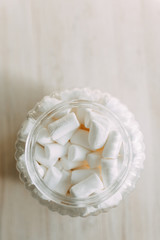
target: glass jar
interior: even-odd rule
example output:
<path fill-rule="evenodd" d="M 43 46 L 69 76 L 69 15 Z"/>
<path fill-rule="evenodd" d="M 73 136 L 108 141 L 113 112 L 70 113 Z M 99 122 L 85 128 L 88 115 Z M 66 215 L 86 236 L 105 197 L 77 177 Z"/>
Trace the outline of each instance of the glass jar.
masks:
<path fill-rule="evenodd" d="M 110 96 L 110 95 L 95 91 L 85 89 L 85 91 L 90 93 L 90 98 L 86 95 L 79 94 L 76 100 L 75 94 L 71 95 L 75 90 L 73 88 L 70 92 L 71 99 L 63 99 L 62 96 L 66 96 L 68 90 L 63 92 L 58 92 L 51 94 L 49 98 L 53 97 L 62 101 L 59 103 L 42 111 L 46 97 L 33 108 L 28 114 L 27 118 L 19 132 L 16 144 L 16 152 L 15 156 L 17 161 L 17 168 L 19 172 L 20 178 L 22 180 L 26 187 L 39 202 L 47 206 L 50 210 L 59 212 L 61 215 L 80 216 L 85 217 L 91 215 L 96 215 L 102 212 L 106 212 L 111 208 L 117 206 L 127 193 L 128 193 L 133 189 L 140 175 L 140 172 L 143 167 L 143 162 L 145 157 L 144 150 L 143 136 L 139 128 L 139 124 L 135 120 L 133 114 L 122 104 L 117 99 Z M 50 190 L 38 174 L 34 159 L 34 153 L 37 134 L 39 130 L 42 126 L 47 126 L 52 121 L 70 111 L 77 108 L 89 108 L 105 117 L 118 131 L 121 135 L 123 142 L 123 146 L 119 160 L 120 171 L 117 177 L 110 186 L 103 191 L 92 195 L 87 198 L 76 198 L 62 195 L 54 191 Z"/>

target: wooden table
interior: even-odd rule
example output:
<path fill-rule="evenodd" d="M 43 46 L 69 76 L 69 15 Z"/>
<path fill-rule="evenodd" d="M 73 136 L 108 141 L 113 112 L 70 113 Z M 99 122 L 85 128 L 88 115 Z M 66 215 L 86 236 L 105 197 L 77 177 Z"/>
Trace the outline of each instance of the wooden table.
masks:
<path fill-rule="evenodd" d="M 45 1 L 39 0 L 0 0 L 0 240 L 64 240 L 80 240 L 84 239 L 91 240 L 160 240 L 160 234 L 160 140 L 160 20 L 160 0 L 125 0 L 104 0 L 98 1 L 92 0 L 70 1 L 60 0 L 49 0 Z M 33 105 L 45 95 L 56 89 L 87 86 L 107 91 L 119 98 L 134 112 L 144 134 L 146 147 L 146 157 L 145 168 L 134 192 L 116 208 L 112 210 L 107 214 L 102 214 L 96 217 L 89 217 L 85 219 L 64 217 L 50 211 L 33 199 L 20 181 L 15 167 L 14 152 L 14 145 L 18 129 L 26 114 Z"/>

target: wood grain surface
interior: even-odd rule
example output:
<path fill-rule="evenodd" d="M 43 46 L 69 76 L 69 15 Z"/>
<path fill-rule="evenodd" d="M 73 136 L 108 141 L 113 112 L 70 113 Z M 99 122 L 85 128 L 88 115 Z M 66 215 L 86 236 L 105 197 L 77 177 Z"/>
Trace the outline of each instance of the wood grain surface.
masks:
<path fill-rule="evenodd" d="M 160 30 L 160 0 L 103 0 L 99 1 L 93 0 L 57 0 L 0 0 L 0 240 L 65 240 L 107 240 L 160 240 L 160 234 L 160 139 Z M 119 98 L 135 113 L 136 118 L 140 123 L 145 138 L 146 150 L 146 157 L 145 168 L 135 190 L 116 208 L 112 210 L 107 214 L 102 214 L 96 217 L 80 218 L 72 218 L 53 213 L 33 199 L 20 181 L 15 167 L 14 152 L 14 146 L 17 132 L 28 111 L 46 94 L 58 89 L 76 87 L 86 87 L 86 86 L 107 91 Z"/>

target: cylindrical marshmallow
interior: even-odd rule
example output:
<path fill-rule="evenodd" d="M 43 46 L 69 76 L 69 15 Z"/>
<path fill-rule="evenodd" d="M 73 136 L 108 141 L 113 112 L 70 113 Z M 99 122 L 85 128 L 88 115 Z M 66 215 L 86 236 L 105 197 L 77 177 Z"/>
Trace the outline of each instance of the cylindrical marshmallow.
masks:
<path fill-rule="evenodd" d="M 45 152 L 43 147 L 38 144 L 35 145 L 34 159 L 39 163 L 43 165 L 48 168 L 50 166 L 50 162 L 48 158 L 46 157 Z"/>
<path fill-rule="evenodd" d="M 104 126 L 100 123 L 94 120 L 93 120 L 90 126 L 89 136 L 88 137 L 88 141 L 90 146 L 93 150 L 97 149 L 102 148 L 106 141 L 109 133 L 109 127 L 106 127 Z"/>
<path fill-rule="evenodd" d="M 50 167 L 53 166 L 55 166 L 56 162 L 57 164 L 58 158 L 59 157 L 57 157 L 49 159 Z"/>
<path fill-rule="evenodd" d="M 84 162 L 82 161 L 69 161 L 67 157 L 65 156 L 63 157 L 62 157 L 60 161 L 62 165 L 62 167 L 66 170 L 70 170 L 75 168 L 80 167 L 84 165 Z"/>
<path fill-rule="evenodd" d="M 77 130 L 74 130 L 70 132 L 60 138 L 56 140 L 56 142 L 62 145 L 65 145 L 70 139 L 75 132 Z"/>
<path fill-rule="evenodd" d="M 100 123 L 104 126 L 107 126 L 107 128 L 109 124 L 107 118 L 104 116 L 96 112 L 94 112 L 90 110 L 91 111 L 87 111 L 85 115 L 84 124 L 86 128 L 90 128 L 92 121 L 94 121 L 94 120 Z"/>
<path fill-rule="evenodd" d="M 91 152 L 93 153 L 89 153 L 87 156 L 87 161 L 89 165 L 91 168 L 95 168 L 99 166 L 101 163 L 101 154 L 97 152 Z"/>
<path fill-rule="evenodd" d="M 38 173 L 41 178 L 43 178 L 47 170 L 47 168 L 45 166 L 41 165 L 36 161 L 35 160 L 35 165 L 37 169 Z"/>
<path fill-rule="evenodd" d="M 86 114 L 87 113 L 91 111 L 89 108 L 77 108 L 76 111 L 76 115 L 79 122 L 84 125 L 85 118 Z"/>
<path fill-rule="evenodd" d="M 85 114 L 84 123 L 84 124 L 86 128 L 90 128 L 91 121 L 95 118 L 95 112 L 91 111 L 89 111 Z"/>
<path fill-rule="evenodd" d="M 89 132 L 85 130 L 81 129 L 78 129 L 73 135 L 70 140 L 72 144 L 76 144 L 81 146 L 87 149 L 91 150 L 91 146 L 90 148 L 88 141 L 88 136 Z"/>
<path fill-rule="evenodd" d="M 63 170 L 62 173 L 62 177 L 58 184 L 55 186 L 54 191 L 55 191 L 61 194 L 66 195 L 66 194 L 68 191 L 71 185 L 71 173 L 72 172 L 68 171 Z"/>
<path fill-rule="evenodd" d="M 69 142 L 65 145 L 64 146 L 57 143 L 47 144 L 45 146 L 45 153 L 46 157 L 50 160 L 51 159 L 59 158 L 66 155 L 68 151 L 68 146 L 69 148 L 70 144 Z"/>
<path fill-rule="evenodd" d="M 102 158 L 101 161 L 102 176 L 103 182 L 105 187 L 108 187 L 116 178 L 118 174 L 118 160 L 116 159 L 108 159 Z"/>
<path fill-rule="evenodd" d="M 40 145 L 44 146 L 46 144 L 54 142 L 53 141 L 50 136 L 47 129 L 45 128 L 41 128 L 38 133 L 37 136 L 37 141 Z"/>
<path fill-rule="evenodd" d="M 61 110 L 59 108 L 59 111 L 53 115 L 53 118 L 57 119 L 61 118 L 66 115 L 70 113 L 71 109 L 70 107 L 69 109 Z"/>
<path fill-rule="evenodd" d="M 86 155 L 90 152 L 88 150 L 83 147 L 82 147 L 78 145 L 71 144 L 68 150 L 68 160 L 71 161 L 83 161 L 86 159 Z"/>
<path fill-rule="evenodd" d="M 102 155 L 105 158 L 118 158 L 119 153 L 122 142 L 122 138 L 120 134 L 116 131 L 115 132 L 114 130 L 110 132 L 107 140 L 105 144 L 104 149 Z"/>
<path fill-rule="evenodd" d="M 70 192 L 72 196 L 80 198 L 85 198 L 94 193 L 99 189 L 103 189 L 103 187 L 104 187 L 102 182 L 98 176 L 98 175 L 94 173 L 94 174 L 91 175 L 87 178 L 86 178 L 82 181 L 75 185 L 71 187 Z"/>
<path fill-rule="evenodd" d="M 80 182 L 94 173 L 96 173 L 99 177 L 100 173 L 100 171 L 97 167 L 97 169 L 79 169 L 72 171 L 71 179 L 71 183 L 72 185 L 76 184 Z"/>
<path fill-rule="evenodd" d="M 64 169 L 63 168 L 62 164 L 60 160 L 59 160 L 55 163 L 54 167 L 58 168 L 60 170 Z"/>
<path fill-rule="evenodd" d="M 52 109 L 55 105 L 60 103 L 61 101 L 59 99 L 50 97 L 51 96 L 45 96 L 41 102 L 39 103 L 38 108 L 40 112 L 46 112 Z"/>
<path fill-rule="evenodd" d="M 47 171 L 44 177 L 44 181 L 47 186 L 52 190 L 54 190 L 55 186 L 58 184 L 62 177 L 62 172 L 58 169 L 55 167 L 50 167 Z"/>
<path fill-rule="evenodd" d="M 62 137 L 68 133 L 78 128 L 80 125 L 76 117 L 75 113 L 71 112 L 73 113 L 70 113 L 59 119 L 48 125 L 48 129 L 51 136 L 53 140 L 56 140 Z"/>

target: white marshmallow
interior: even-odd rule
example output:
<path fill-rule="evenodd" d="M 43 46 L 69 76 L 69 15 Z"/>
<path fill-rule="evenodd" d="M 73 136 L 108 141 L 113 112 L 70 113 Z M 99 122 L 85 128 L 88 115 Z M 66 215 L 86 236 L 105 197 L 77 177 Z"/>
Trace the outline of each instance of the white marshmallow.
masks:
<path fill-rule="evenodd" d="M 68 160 L 71 161 L 82 161 L 86 159 L 87 152 L 88 154 L 89 152 L 89 151 L 83 147 L 82 147 L 78 145 L 71 144 L 68 150 Z"/>
<path fill-rule="evenodd" d="M 89 132 L 85 130 L 81 129 L 78 129 L 73 135 L 70 140 L 72 144 L 76 144 L 88 149 L 91 150 L 91 146 L 90 148 L 88 141 L 88 136 Z"/>
<path fill-rule="evenodd" d="M 52 109 L 55 105 L 60 103 L 61 101 L 59 99 L 50 97 L 51 96 L 45 96 L 42 101 L 38 104 L 38 108 L 40 112 L 46 112 Z"/>
<path fill-rule="evenodd" d="M 46 156 L 49 160 L 52 159 L 57 159 L 61 157 L 66 155 L 68 151 L 68 146 L 69 148 L 70 144 L 69 142 L 65 145 L 64 146 L 57 143 L 47 144 L 45 146 L 45 152 Z"/>
<path fill-rule="evenodd" d="M 65 145 L 70 139 L 75 132 L 77 130 L 74 130 L 70 132 L 60 138 L 56 140 L 56 142 L 62 145 Z"/>
<path fill-rule="evenodd" d="M 56 158 L 53 158 L 49 160 L 50 166 L 50 167 L 55 165 L 57 163 L 58 159 L 59 158 L 54 157 Z"/>
<path fill-rule="evenodd" d="M 92 152 L 91 154 L 90 152 L 87 156 L 87 161 L 89 165 L 91 168 L 95 168 L 101 164 L 101 154 L 97 152 Z"/>
<path fill-rule="evenodd" d="M 63 168 L 61 161 L 60 160 L 56 162 L 54 166 L 55 167 L 59 169 L 60 170 L 64 169 Z"/>
<path fill-rule="evenodd" d="M 107 140 L 105 144 L 104 149 L 102 155 L 105 158 L 117 158 L 119 154 L 120 148 L 122 143 L 122 139 L 120 134 L 116 131 L 114 131 L 114 130 L 110 132 Z"/>
<path fill-rule="evenodd" d="M 108 159 L 102 158 L 101 161 L 102 176 L 103 182 L 105 187 L 108 187 L 116 178 L 118 174 L 118 160 L 116 159 Z"/>
<path fill-rule="evenodd" d="M 47 129 L 45 128 L 41 128 L 38 133 L 37 136 L 37 141 L 40 145 L 44 146 L 46 144 L 54 142 L 53 141 L 50 136 Z"/>
<path fill-rule="evenodd" d="M 103 115 L 100 114 L 96 112 L 94 112 L 90 110 L 91 111 L 87 111 L 85 115 L 84 124 L 86 128 L 90 128 L 92 121 L 94 120 L 100 123 L 104 126 L 107 126 L 107 128 L 109 124 L 107 118 Z"/>
<path fill-rule="evenodd" d="M 87 113 L 91 111 L 89 108 L 77 108 L 76 111 L 76 115 L 79 122 L 84 125 L 85 117 Z"/>
<path fill-rule="evenodd" d="M 45 166 L 41 165 L 36 161 L 35 160 L 35 165 L 37 169 L 38 173 L 41 178 L 43 178 L 47 170 L 47 168 Z"/>
<path fill-rule="evenodd" d="M 43 165 L 48 168 L 50 165 L 49 159 L 46 157 L 45 152 L 43 147 L 38 144 L 35 145 L 34 159 L 39 163 Z"/>
<path fill-rule="evenodd" d="M 99 189 L 100 190 L 104 188 L 102 187 L 104 187 L 102 182 L 98 176 L 98 175 L 94 173 L 94 174 L 91 175 L 87 178 L 86 178 L 82 181 L 75 185 L 71 187 L 70 192 L 72 196 L 80 198 L 86 198 L 90 195 L 94 193 Z"/>
<path fill-rule="evenodd" d="M 76 184 L 80 182 L 94 173 L 96 173 L 99 177 L 100 173 L 100 171 L 97 167 L 97 169 L 79 169 L 72 171 L 71 179 L 71 183 L 72 185 Z"/>
<path fill-rule="evenodd" d="M 29 119 L 25 120 L 20 131 L 20 133 L 23 138 L 27 138 L 28 135 L 32 129 L 35 123 L 35 120 L 31 118 L 27 118 Z"/>
<path fill-rule="evenodd" d="M 44 177 L 44 181 L 47 186 L 52 190 L 54 190 L 55 186 L 58 184 L 62 177 L 62 172 L 58 169 L 55 167 L 50 167 L 47 171 Z"/>
<path fill-rule="evenodd" d="M 62 173 L 62 177 L 58 184 L 55 186 L 54 191 L 55 191 L 61 194 L 66 195 L 66 194 L 69 189 L 71 185 L 71 172 L 63 170 Z"/>
<path fill-rule="evenodd" d="M 96 149 L 102 148 L 106 141 L 109 133 L 109 127 L 105 127 L 100 123 L 96 122 L 98 121 L 93 120 L 90 126 L 90 129 L 88 139 L 89 144 L 91 148 L 95 150 Z"/>
<path fill-rule="evenodd" d="M 69 161 L 67 157 L 65 156 L 63 157 L 62 157 L 60 161 L 62 165 L 65 170 L 70 170 L 78 167 L 83 166 L 84 162 L 82 161 Z"/>
<path fill-rule="evenodd" d="M 70 113 L 71 109 L 67 109 L 63 110 L 60 110 L 56 113 L 53 115 L 53 118 L 57 119 L 61 118 L 66 115 Z"/>
<path fill-rule="evenodd" d="M 90 124 L 92 120 L 92 118 L 93 120 L 95 116 L 95 112 L 91 111 L 89 111 L 85 114 L 84 123 L 84 124 L 86 128 L 90 128 Z"/>
<path fill-rule="evenodd" d="M 53 140 L 56 140 L 62 137 L 68 133 L 78 128 L 80 125 L 77 119 L 75 114 L 73 113 L 74 112 L 70 113 L 59 119 L 48 125 L 48 129 L 51 136 Z"/>

